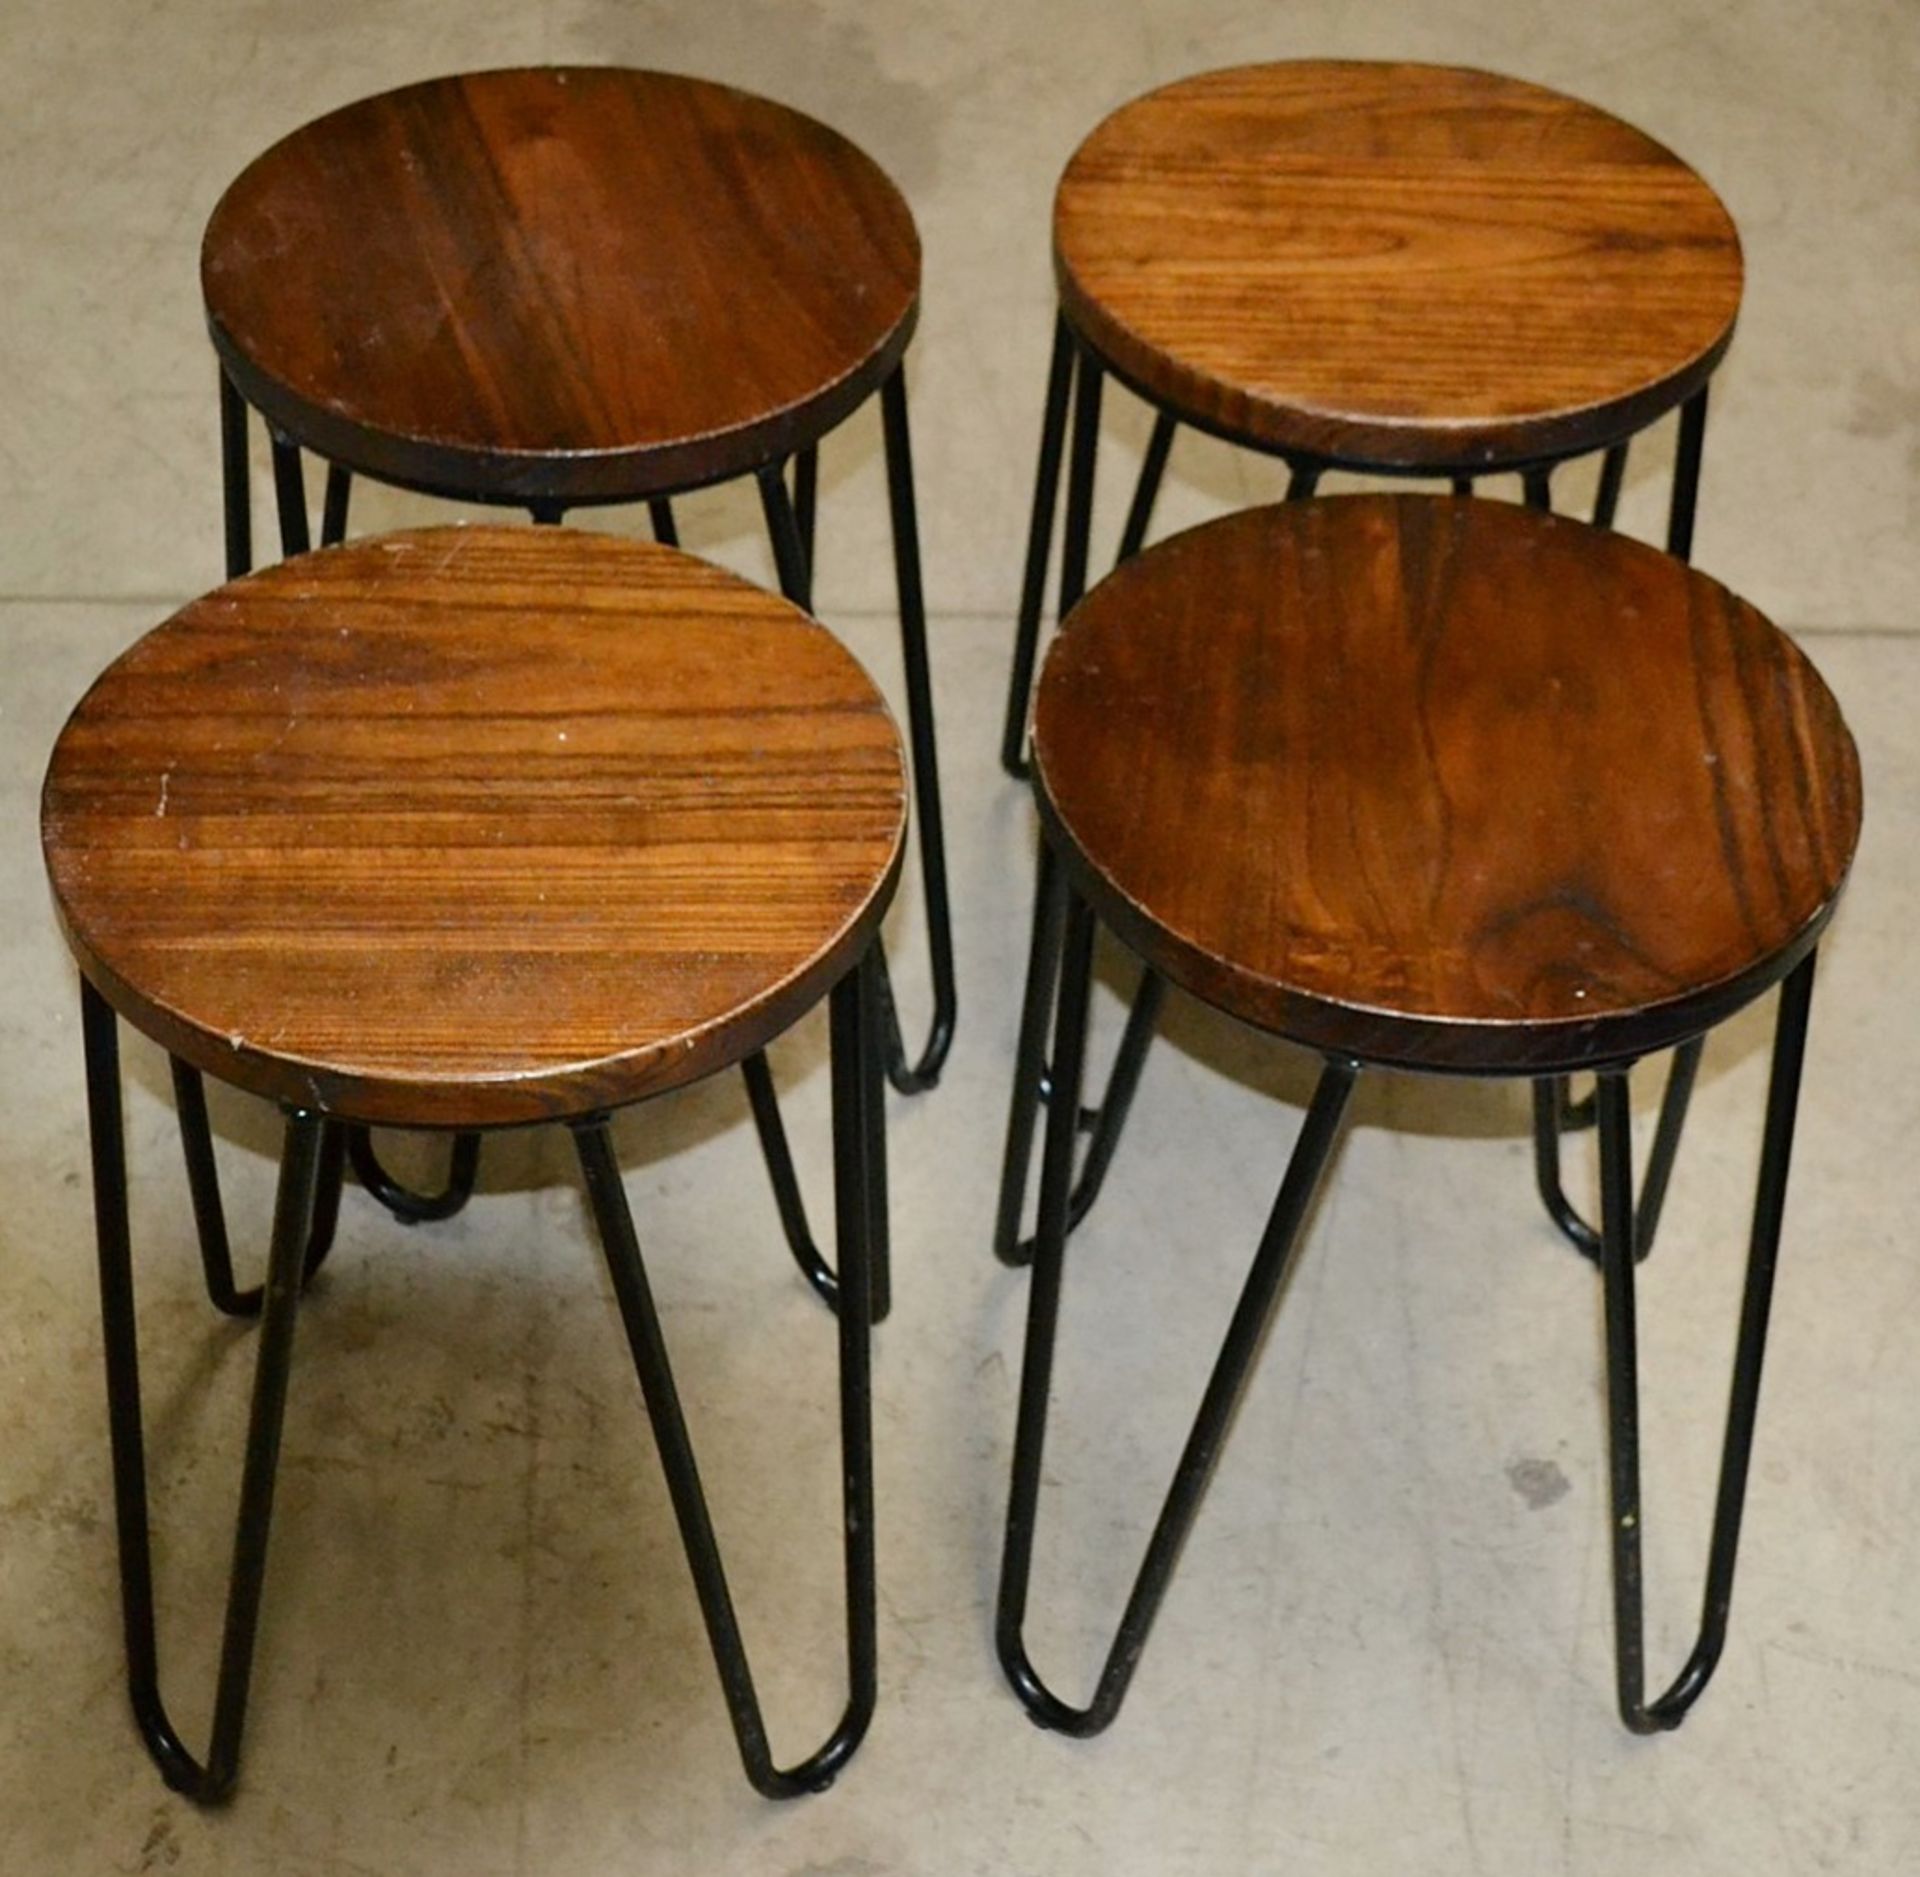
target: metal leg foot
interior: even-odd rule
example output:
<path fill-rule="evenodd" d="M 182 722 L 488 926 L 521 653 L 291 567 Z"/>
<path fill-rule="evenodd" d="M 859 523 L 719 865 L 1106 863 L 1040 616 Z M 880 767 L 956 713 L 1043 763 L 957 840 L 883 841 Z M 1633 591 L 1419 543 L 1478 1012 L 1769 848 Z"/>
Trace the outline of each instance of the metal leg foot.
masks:
<path fill-rule="evenodd" d="M 90 986 L 82 987 L 93 1178 L 122 1604 L 132 1708 L 145 1743 L 167 1786 L 204 1805 L 227 1798 L 236 1779 L 266 1562 L 274 1487 L 296 1322 L 309 1246 L 325 1123 L 316 1115 L 297 1111 L 288 1116 L 270 1250 L 209 1751 L 203 1763 L 183 1744 L 168 1715 L 160 1689 L 116 1025 L 112 1011 Z"/>
<path fill-rule="evenodd" d="M 584 1179 L 690 1567 L 743 1765 L 754 1790 L 771 1799 L 824 1790 L 851 1758 L 871 1722 L 877 1691 L 876 1602 L 871 1433 L 869 1247 L 878 1206 L 868 1153 L 879 1103 L 875 993 L 870 962 L 849 975 L 832 994 L 834 1149 L 838 1263 L 846 1307 L 838 1311 L 849 1699 L 841 1719 L 822 1746 L 789 1768 L 775 1767 L 623 1185 L 604 1118 L 574 1128 Z"/>
<path fill-rule="evenodd" d="M 1622 1721 L 1635 1734 L 1677 1728 L 1707 1685 L 1724 1649 L 1783 1215 L 1810 1006 L 1814 959 L 1810 954 L 1781 987 L 1758 1181 L 1699 1630 L 1691 1652 L 1668 1689 L 1649 1703 L 1645 1683 L 1635 1292 L 1635 1226 L 1626 1074 L 1615 1072 L 1602 1076 L 1599 1095 L 1604 1239 L 1602 1261 L 1606 1335 L 1617 1699 Z"/>
<path fill-rule="evenodd" d="M 1331 1158 L 1356 1075 L 1354 1064 L 1330 1061 L 1324 1069 L 1226 1337 L 1091 1700 L 1083 1708 L 1064 1701 L 1044 1683 L 1027 1654 L 1024 1638 L 1053 1353 L 1056 1338 L 1075 1132 L 1072 1119 L 1082 1077 L 1094 923 L 1085 905 L 1075 900 L 1068 909 L 1055 1044 L 1058 1095 L 1049 1118 L 1042 1176 L 1041 1221 L 1034 1264 L 995 1639 L 1004 1671 L 1032 1718 L 1043 1727 L 1081 1737 L 1099 1733 L 1116 1717 L 1210 1478 L 1278 1297 L 1318 1184 Z"/>

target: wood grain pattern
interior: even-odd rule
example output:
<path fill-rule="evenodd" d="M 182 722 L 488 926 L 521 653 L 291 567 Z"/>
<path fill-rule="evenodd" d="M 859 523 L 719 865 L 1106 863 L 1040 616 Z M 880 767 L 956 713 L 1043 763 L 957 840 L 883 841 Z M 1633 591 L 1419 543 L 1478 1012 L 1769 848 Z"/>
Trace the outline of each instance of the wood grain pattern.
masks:
<path fill-rule="evenodd" d="M 1114 112 L 1080 145 L 1058 185 L 1053 236 L 1062 305 L 1071 323 L 1135 386 L 1205 429 L 1357 466 L 1460 469 L 1594 448 L 1643 426 L 1703 384 L 1729 343 L 1741 296 L 1743 263 L 1734 224 L 1714 192 L 1668 149 L 1606 113 L 1537 86 L 1480 72 L 1422 65 L 1302 61 L 1211 72 L 1156 90 Z"/>
<path fill-rule="evenodd" d="M 1320 1049 L 1411 1067 L 1469 1071 L 1568 1069 L 1630 1058 L 1706 1028 L 1792 968 L 1825 924 L 1855 851 L 1861 815 L 1859 762 L 1835 701 L 1803 654 L 1757 612 L 1715 582 L 1633 541 L 1505 504 L 1405 496 L 1337 498 L 1243 513 L 1172 538 L 1115 573 L 1081 604 L 1051 650 L 1038 693 L 1033 750 L 1042 812 L 1080 888 L 1109 923 L 1172 980 L 1245 1020 Z"/>
<path fill-rule="evenodd" d="M 201 273 L 212 340 L 237 387 L 271 421 L 330 458 L 407 485 L 497 500 L 630 500 L 743 473 L 818 438 L 874 392 L 905 352 L 917 309 L 920 249 L 905 201 L 877 166 L 837 132 L 773 102 L 695 79 L 606 67 L 500 71 L 434 80 L 359 102 L 309 123 L 263 154 L 227 189 L 206 230 Z"/>
<path fill-rule="evenodd" d="M 874 936 L 898 874 L 905 813 L 903 756 L 886 707 L 853 656 L 797 608 L 707 564 L 663 548 L 563 530 L 445 528 L 390 536 L 285 562 L 194 602 L 119 658 L 79 703 L 54 749 L 43 797 L 43 839 L 55 898 L 82 969 L 124 1017 L 209 1073 L 262 1094 L 362 1122 L 485 1127 L 596 1111 L 691 1081 L 764 1045 L 819 1000 Z"/>

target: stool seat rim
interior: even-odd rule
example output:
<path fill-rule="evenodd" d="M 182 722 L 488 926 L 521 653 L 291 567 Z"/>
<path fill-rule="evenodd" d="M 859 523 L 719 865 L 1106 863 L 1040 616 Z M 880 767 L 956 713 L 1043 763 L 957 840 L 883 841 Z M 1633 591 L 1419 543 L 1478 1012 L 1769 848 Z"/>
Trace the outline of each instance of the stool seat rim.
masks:
<path fill-rule="evenodd" d="M 451 526 L 374 538 L 273 565 L 196 600 L 120 654 L 77 704 L 53 749 L 42 797 L 43 845 L 56 908 L 79 968 L 124 1019 L 205 1073 L 281 1103 L 357 1123 L 466 1129 L 583 1118 L 692 1082 L 753 1054 L 811 1010 L 872 945 L 901 871 L 906 814 L 904 755 L 887 705 L 850 652 L 796 606 L 678 550 L 572 530 Z"/>
<path fill-rule="evenodd" d="M 509 504 L 634 502 L 748 474 L 816 442 L 860 407 L 900 366 L 918 320 L 920 247 L 911 211 L 886 173 L 840 132 L 793 108 L 716 81 L 620 66 L 554 65 L 447 74 L 356 100 L 301 125 L 252 160 L 224 191 L 202 237 L 201 278 L 207 328 L 224 373 L 271 426 L 332 461 L 392 483 L 452 498 Z M 613 135 L 595 115 L 623 130 L 676 115 L 683 138 Z M 527 276 L 511 293 L 485 284 L 517 269 Z M 596 191 L 589 215 L 571 197 L 587 183 Z"/>
<path fill-rule="evenodd" d="M 1620 442 L 1683 403 L 1708 382 L 1731 342 L 1743 290 L 1743 256 L 1734 220 L 1710 185 L 1669 148 L 1610 113 L 1546 87 L 1467 66 L 1360 60 L 1293 60 L 1221 68 L 1159 86 L 1112 111 L 1078 146 L 1055 190 L 1052 249 L 1062 314 L 1079 337 L 1131 388 L 1194 427 L 1271 453 L 1380 473 L 1468 473 L 1548 462 Z M 1515 122 L 1514 151 L 1503 155 L 1471 122 L 1475 110 Z M 1202 149 L 1209 115 L 1232 124 L 1236 146 L 1213 162 Z M 1362 148 L 1368 129 L 1388 147 Z M 1553 137 L 1569 147 L 1549 163 Z"/>
<path fill-rule="evenodd" d="M 1332 1056 L 1415 1070 L 1493 1075 L 1560 1073 L 1627 1062 L 1706 1031 L 1788 974 L 1816 943 L 1835 909 L 1857 848 L 1861 798 L 1857 752 L 1831 693 L 1792 640 L 1716 582 L 1638 542 L 1506 504 L 1420 495 L 1354 495 L 1245 511 L 1170 537 L 1093 589 L 1055 640 L 1036 697 L 1032 774 L 1046 838 L 1100 918 L 1169 981 L 1241 1020 Z M 1611 672 L 1592 634 L 1610 606 L 1621 609 L 1615 653 L 1642 666 Z M 1524 754 L 1542 793 L 1529 798 L 1502 775 L 1507 749 Z M 1618 845 L 1590 853 L 1569 829 L 1591 825 Z"/>

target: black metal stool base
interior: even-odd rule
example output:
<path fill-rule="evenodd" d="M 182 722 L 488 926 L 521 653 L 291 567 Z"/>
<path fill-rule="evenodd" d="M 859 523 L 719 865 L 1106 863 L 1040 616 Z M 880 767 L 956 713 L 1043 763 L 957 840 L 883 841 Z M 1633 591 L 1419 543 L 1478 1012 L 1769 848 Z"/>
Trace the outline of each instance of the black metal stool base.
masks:
<path fill-rule="evenodd" d="M 235 1316 L 259 1315 L 260 1330 L 210 1742 L 204 1761 L 183 1743 L 161 1698 L 116 1017 L 98 993 L 83 980 L 82 1007 L 122 1607 L 131 1705 L 145 1745 L 168 1787 L 203 1805 L 226 1800 L 237 1777 L 270 1531 L 273 1497 L 300 1294 L 330 1245 L 350 1130 L 311 1111 L 288 1112 L 265 1284 L 252 1292 L 235 1288 L 200 1075 L 176 1059 L 174 1080 L 207 1285 L 216 1306 Z M 773 1761 L 605 1116 L 573 1125 L 583 1177 L 672 1499 L 744 1769 L 756 1792 L 777 1799 L 825 1789 L 850 1759 L 870 1725 L 877 1693 L 876 1599 L 872 1465 L 870 1336 L 887 1291 L 878 949 L 830 993 L 836 1272 L 819 1260 L 817 1281 L 835 1305 L 838 1327 L 849 1697 L 841 1719 L 822 1745 L 789 1768 Z"/>
<path fill-rule="evenodd" d="M 1083 1074 L 1095 922 L 1084 902 L 1052 885 L 1043 866 L 1042 905 L 1062 900 L 1063 937 L 1053 1041 L 1055 1087 L 1047 1127 L 996 1628 L 997 1649 L 1009 1682 L 1036 1724 L 1083 1738 L 1104 1730 L 1118 1714 L 1231 1425 L 1322 1177 L 1333 1156 L 1360 1063 L 1327 1060 L 1228 1331 L 1090 1700 L 1079 1707 L 1056 1695 L 1032 1664 L 1024 1636 L 1066 1243 L 1072 1225 L 1076 1117 Z M 1681 1673 L 1657 1700 L 1645 1699 L 1634 1276 L 1642 1235 L 1657 1223 L 1684 1100 L 1701 1052 L 1698 1038 L 1679 1049 L 1648 1169 L 1635 1204 L 1626 1067 L 1607 1068 L 1598 1078 L 1597 1109 L 1602 1161 L 1602 1229 L 1597 1252 L 1604 1298 L 1618 1706 L 1624 1725 L 1641 1734 L 1676 1728 L 1711 1679 L 1725 1640 L 1806 1038 L 1814 963 L 1809 954 L 1781 988 L 1757 1194 L 1699 1632 Z M 1022 1031 L 1023 1052 L 1041 1048 L 1028 1033 L 1054 1001 L 1050 973 L 1035 1019 L 1031 980 Z M 1015 1135 L 1032 1065 L 1016 1076 Z M 1554 1099 L 1551 1082 L 1542 1081 L 1535 1099 Z"/>

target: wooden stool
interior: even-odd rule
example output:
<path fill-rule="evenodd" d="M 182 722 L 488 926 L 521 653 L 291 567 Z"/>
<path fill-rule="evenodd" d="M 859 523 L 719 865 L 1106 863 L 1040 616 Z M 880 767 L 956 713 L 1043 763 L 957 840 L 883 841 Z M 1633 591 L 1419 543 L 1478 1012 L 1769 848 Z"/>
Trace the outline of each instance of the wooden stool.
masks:
<path fill-rule="evenodd" d="M 1041 1725 L 1091 1735 L 1114 1719 L 1222 1443 L 1361 1068 L 1510 1077 L 1597 1071 L 1618 1695 L 1625 1724 L 1642 1733 L 1676 1726 L 1713 1673 L 1724 1639 L 1809 1009 L 1815 949 L 1851 864 L 1862 812 L 1857 755 L 1834 700 L 1801 652 L 1742 600 L 1652 548 L 1507 504 L 1373 495 L 1253 510 L 1177 536 L 1115 573 L 1087 599 L 1048 657 L 1035 713 L 1034 779 L 1051 865 L 1043 919 L 1066 925 L 1050 1108 L 998 1624 L 1001 1660 Z M 1078 1708 L 1056 1697 L 1029 1662 L 1023 1635 L 1070 1195 L 1096 917 L 1170 981 L 1235 1017 L 1321 1053 L 1326 1062 L 1256 1258 L 1092 1701 Z M 1758 1192 L 1699 1641 L 1671 1688 L 1650 1702 L 1643 1687 L 1634 1288 L 1636 1246 L 1655 1196 L 1630 1167 L 1627 1069 L 1637 1057 L 1694 1040 L 1782 980 Z M 1030 982 L 1017 1078 L 1036 1075 L 1051 985 Z"/>
<path fill-rule="evenodd" d="M 1327 469 L 1448 478 L 1461 494 L 1486 472 L 1520 471 L 1529 505 L 1550 508 L 1552 469 L 1569 458 L 1604 450 L 1595 521 L 1611 525 L 1633 434 L 1683 407 L 1666 545 L 1683 560 L 1691 548 L 1710 376 L 1730 341 L 1743 287 L 1739 238 L 1719 197 L 1668 149 L 1604 112 L 1543 88 L 1477 71 L 1409 64 L 1301 61 L 1214 71 L 1158 89 L 1112 113 L 1079 147 L 1060 179 L 1053 220 L 1059 308 L 1002 748 L 1007 770 L 1020 776 L 1072 379 L 1077 373 L 1059 599 L 1063 621 L 1085 590 L 1103 378 L 1110 373 L 1153 405 L 1157 416 L 1119 548 L 1122 561 L 1142 546 L 1177 427 L 1187 425 L 1287 461 L 1290 498 L 1312 495 Z M 1097 1194 L 1161 1005 L 1162 985 L 1144 980 L 1099 1110 L 1079 1215 Z M 1540 1092 L 1535 1168 L 1544 1204 L 1577 1249 L 1597 1259 L 1600 1240 L 1560 1187 L 1559 1123 L 1593 1118 L 1552 1083 Z M 1667 1089 L 1676 1142 L 1698 1057 L 1675 1060 Z M 1021 1256 L 1018 1194 L 996 1242 L 1009 1262 Z"/>
<path fill-rule="evenodd" d="M 246 407 L 260 411 L 270 429 L 283 552 L 302 552 L 310 541 L 300 448 L 329 461 L 321 542 L 344 537 L 352 472 L 445 497 L 520 507 L 550 523 L 577 506 L 648 501 L 657 538 L 675 543 L 672 495 L 744 475 L 756 477 L 783 593 L 809 608 L 819 441 L 877 392 L 881 397 L 934 1007 L 928 1040 L 910 1062 L 883 976 L 889 1079 L 905 1094 L 933 1086 L 950 1046 L 957 1005 L 903 358 L 918 314 L 919 243 L 907 205 L 877 165 L 832 129 L 776 103 L 692 78 L 605 68 L 504 70 L 430 81 L 352 104 L 298 129 L 251 164 L 221 197 L 204 236 L 201 273 L 210 333 L 220 361 L 228 577 L 251 566 Z M 462 1142 L 444 1195 L 409 1194 L 381 1170 L 363 1133 L 350 1143 L 362 1178 L 404 1218 L 446 1217 L 472 1189 L 473 1143 Z M 754 1072 L 755 1103 L 790 1238 L 802 1243 L 771 1084 Z"/>
<path fill-rule="evenodd" d="M 42 810 L 46 858 L 59 911 L 80 966 L 123 1602 L 133 1710 L 167 1784 L 201 1802 L 225 1796 L 237 1767 L 297 1307 L 337 1207 L 342 1130 L 377 1125 L 471 1131 L 559 1120 L 571 1128 L 749 1780 L 773 1798 L 824 1787 L 859 1745 L 876 1698 L 868 1327 L 888 1301 L 876 936 L 902 864 L 905 806 L 903 752 L 885 705 L 849 652 L 787 602 L 671 549 L 563 531 L 485 528 L 400 534 L 279 564 L 190 605 L 118 658 L 72 713 L 51 757 Z M 808 1273 L 838 1307 L 851 1700 L 827 1743 L 786 1771 L 773 1765 L 609 1134 L 611 1111 L 699 1079 L 759 1051 L 825 997 L 831 1004 L 837 1270 Z M 115 1017 L 157 1040 L 179 1062 L 281 1104 L 287 1127 L 269 1261 L 211 1749 L 202 1763 L 181 1743 L 159 1694 Z M 201 1238 L 211 1289 L 235 1295 L 223 1224 Z"/>

